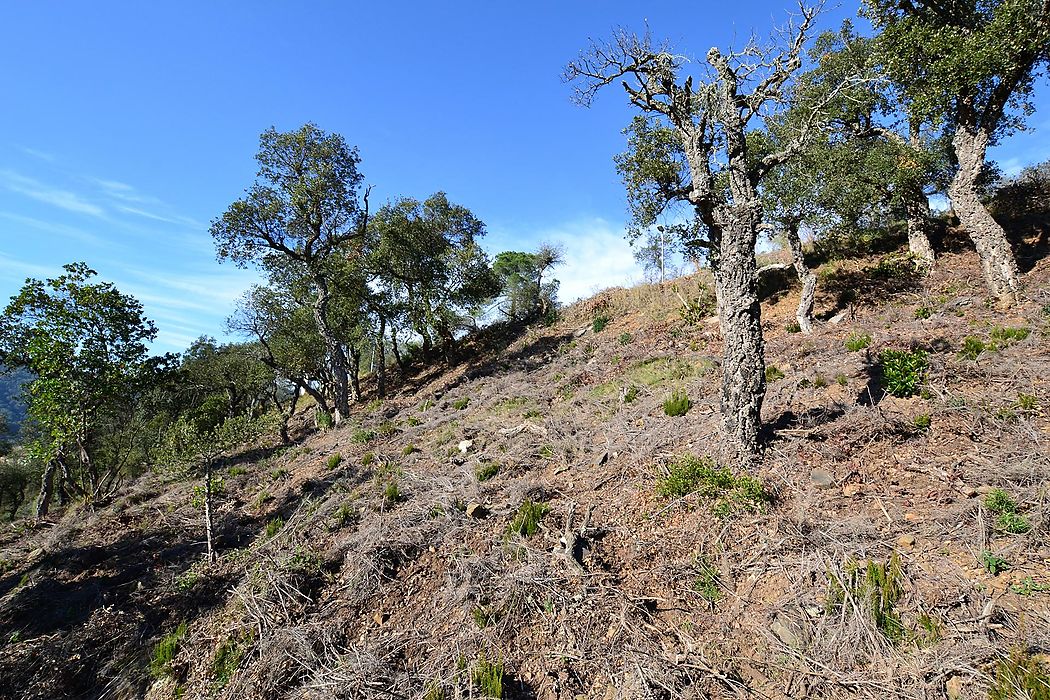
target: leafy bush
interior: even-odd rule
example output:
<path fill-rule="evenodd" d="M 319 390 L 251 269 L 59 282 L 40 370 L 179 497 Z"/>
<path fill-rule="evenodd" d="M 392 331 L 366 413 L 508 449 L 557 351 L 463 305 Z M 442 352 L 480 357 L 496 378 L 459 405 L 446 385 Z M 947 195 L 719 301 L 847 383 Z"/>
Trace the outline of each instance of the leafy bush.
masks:
<path fill-rule="evenodd" d="M 801 332 L 801 328 L 800 324 L 796 321 L 788 324 L 785 328 L 785 331 L 790 334 L 796 334 Z"/>
<path fill-rule="evenodd" d="M 996 488 L 987 493 L 984 500 L 984 506 L 990 511 L 997 514 L 1006 513 L 1014 513 L 1018 511 L 1018 506 L 1015 500 L 1011 497 L 1002 489 Z"/>
<path fill-rule="evenodd" d="M 692 403 L 684 391 L 675 389 L 672 394 L 663 404 L 664 413 L 668 416 L 675 417 L 679 417 L 684 415 L 690 410 Z"/>
<path fill-rule="evenodd" d="M 154 647 L 149 669 L 152 677 L 158 678 L 172 674 L 171 663 L 177 654 L 179 646 L 188 629 L 187 622 L 182 622 L 174 631 L 161 639 Z"/>
<path fill-rule="evenodd" d="M 996 526 L 1006 533 L 1018 535 L 1027 533 L 1031 530 L 1031 526 L 1026 518 L 1021 514 L 1010 512 L 1005 512 L 999 514 L 996 520 Z"/>
<path fill-rule="evenodd" d="M 855 333 L 851 333 L 844 342 L 846 349 L 851 352 L 855 352 L 869 347 L 872 341 L 872 337 L 868 334 Z"/>
<path fill-rule="evenodd" d="M 706 557 L 701 556 L 697 561 L 696 565 L 697 573 L 693 583 L 693 590 L 699 594 L 703 599 L 711 603 L 714 603 L 721 599 L 722 595 L 718 584 L 719 578 L 719 570 L 709 562 Z"/>
<path fill-rule="evenodd" d="M 339 453 L 333 453 L 327 458 L 326 465 L 329 470 L 333 470 L 337 468 L 340 464 L 342 460 L 342 455 Z"/>
<path fill-rule="evenodd" d="M 887 392 L 899 398 L 905 398 L 917 394 L 928 367 L 927 354 L 921 350 L 908 351 L 898 350 L 883 350 L 879 356 L 883 385 Z"/>
<path fill-rule="evenodd" d="M 619 337 L 619 342 L 621 346 L 625 346 L 630 344 L 633 339 L 632 334 L 628 332 L 623 332 Z"/>
<path fill-rule="evenodd" d="M 987 572 L 992 575 L 997 575 L 1001 572 L 1010 569 L 1010 565 L 1007 560 L 995 554 L 988 550 L 983 550 L 980 555 L 980 562 Z"/>
<path fill-rule="evenodd" d="M 927 319 L 931 317 L 933 312 L 928 306 L 923 305 L 916 308 L 914 313 L 914 317 L 920 320 Z"/>
<path fill-rule="evenodd" d="M 475 467 L 475 476 L 479 482 L 483 482 L 495 476 L 500 471 L 500 464 L 497 462 L 485 462 Z"/>
<path fill-rule="evenodd" d="M 920 430 L 927 430 L 931 424 L 931 416 L 927 413 L 917 415 L 913 420 L 913 423 L 916 428 Z"/>
<path fill-rule="evenodd" d="M 544 503 L 536 503 L 527 498 L 522 504 L 507 529 L 507 536 L 518 535 L 524 537 L 529 537 L 537 533 L 539 521 L 549 512 L 549 506 Z"/>
<path fill-rule="evenodd" d="M 608 324 L 611 320 L 609 316 L 604 315 L 600 315 L 595 317 L 592 323 L 592 329 L 594 333 L 600 332 L 606 328 Z"/>

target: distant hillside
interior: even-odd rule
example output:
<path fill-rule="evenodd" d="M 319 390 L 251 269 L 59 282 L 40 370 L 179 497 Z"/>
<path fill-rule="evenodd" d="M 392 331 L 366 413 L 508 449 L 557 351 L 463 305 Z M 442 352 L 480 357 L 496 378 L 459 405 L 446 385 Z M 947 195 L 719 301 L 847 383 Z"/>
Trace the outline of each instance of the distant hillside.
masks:
<path fill-rule="evenodd" d="M 0 367 L 0 412 L 6 419 L 11 433 L 15 433 L 25 417 L 25 407 L 21 399 L 22 386 L 31 379 L 29 374 L 23 370 L 17 370 L 8 374 Z"/>

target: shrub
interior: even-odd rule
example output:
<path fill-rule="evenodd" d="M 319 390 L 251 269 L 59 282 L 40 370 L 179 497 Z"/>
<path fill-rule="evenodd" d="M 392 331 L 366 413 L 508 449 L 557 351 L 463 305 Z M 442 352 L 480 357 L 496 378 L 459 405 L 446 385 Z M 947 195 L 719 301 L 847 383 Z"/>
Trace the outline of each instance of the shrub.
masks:
<path fill-rule="evenodd" d="M 406 419 L 407 426 L 414 427 L 421 425 L 422 421 L 418 418 L 414 416 L 411 416 Z"/>
<path fill-rule="evenodd" d="M 318 409 L 315 413 L 315 421 L 318 428 L 322 431 L 330 430 L 334 425 L 334 419 L 331 413 Z"/>
<path fill-rule="evenodd" d="M 1019 393 L 1018 397 L 1014 405 L 1019 410 L 1026 413 L 1034 412 L 1038 406 L 1038 400 L 1036 396 L 1024 393 Z"/>
<path fill-rule="evenodd" d="M 1016 501 L 1009 496 L 1003 489 L 996 488 L 987 493 L 984 500 L 985 507 L 990 511 L 997 514 L 1006 513 L 1013 513 L 1017 512 L 1018 508 Z"/>
<path fill-rule="evenodd" d="M 400 501 L 402 497 L 397 480 L 390 480 L 385 484 L 383 491 L 383 504 L 388 507 L 393 505 Z"/>
<path fill-rule="evenodd" d="M 375 438 L 375 434 L 373 431 L 362 428 L 355 430 L 351 436 L 351 442 L 359 444 L 364 444 L 370 442 Z"/>
<path fill-rule="evenodd" d="M 152 677 L 158 678 L 172 674 L 171 663 L 177 654 L 179 646 L 188 629 L 187 622 L 182 622 L 174 631 L 161 639 L 154 647 L 149 669 Z"/>
<path fill-rule="evenodd" d="M 928 307 L 924 305 L 916 308 L 914 314 L 914 318 L 921 320 L 931 318 L 933 311 Z"/>
<path fill-rule="evenodd" d="M 628 332 L 623 332 L 619 337 L 619 342 L 621 346 L 625 346 L 630 344 L 633 339 L 632 334 Z"/>
<path fill-rule="evenodd" d="M 835 611 L 852 601 L 870 614 L 875 625 L 886 637 L 895 642 L 903 640 L 905 633 L 905 626 L 894 608 L 903 594 L 903 574 L 898 557 L 895 552 L 886 564 L 870 561 L 863 565 L 853 560 L 847 560 L 843 576 L 838 576 L 829 572 L 826 602 L 829 611 Z"/>
<path fill-rule="evenodd" d="M 472 683 L 481 692 L 484 697 L 493 698 L 497 700 L 503 699 L 504 667 L 502 662 L 489 662 L 482 653 L 478 659 L 471 674 Z"/>
<path fill-rule="evenodd" d="M 690 410 L 692 403 L 684 391 L 675 389 L 672 394 L 663 404 L 663 410 L 667 416 L 676 417 L 683 416 Z"/>
<path fill-rule="evenodd" d="M 333 470 L 337 468 L 340 464 L 342 460 L 342 456 L 341 453 L 333 453 L 327 458 L 326 465 L 329 470 Z"/>
<path fill-rule="evenodd" d="M 790 334 L 796 334 L 801 332 L 801 328 L 800 324 L 796 321 L 788 324 L 785 328 L 785 331 Z"/>
<path fill-rule="evenodd" d="M 483 482 L 495 476 L 499 472 L 500 464 L 496 462 L 486 462 L 479 465 L 475 468 L 475 476 L 479 482 Z"/>
<path fill-rule="evenodd" d="M 392 435 L 398 431 L 397 426 L 391 421 L 384 421 L 376 430 L 377 434 L 384 437 Z"/>
<path fill-rule="evenodd" d="M 783 379 L 785 375 L 782 370 L 772 365 L 766 367 L 765 372 L 765 378 L 767 383 L 771 383 Z"/>
<path fill-rule="evenodd" d="M 452 407 L 457 410 L 464 410 L 468 406 L 469 402 L 469 397 L 463 397 L 452 402 Z"/>
<path fill-rule="evenodd" d="M 980 563 L 987 572 L 992 575 L 997 575 L 1001 572 L 1010 569 L 1010 564 L 1003 558 L 995 554 L 988 550 L 983 550 L 980 555 Z"/>
<path fill-rule="evenodd" d="M 594 333 L 600 332 L 606 328 L 611 319 L 605 315 L 600 315 L 595 317 L 592 323 L 592 329 Z"/>
<path fill-rule="evenodd" d="M 672 462 L 668 469 L 668 474 L 656 485 L 656 495 L 666 498 L 680 498 L 696 492 L 703 500 L 715 500 L 713 510 L 718 515 L 728 515 L 742 507 L 755 509 L 772 500 L 759 480 L 746 475 L 737 477 L 729 469 L 717 467 L 711 459 L 684 455 Z"/>
<path fill-rule="evenodd" d="M 333 515 L 333 523 L 335 529 L 343 528 L 356 523 L 359 519 L 359 515 L 356 509 L 349 504 L 344 503 L 337 509 Z"/>
<path fill-rule="evenodd" d="M 1027 520 L 1023 515 L 1016 513 L 1005 512 L 999 514 L 996 520 L 997 527 L 1007 533 L 1017 535 L 1024 534 L 1030 531 L 1031 526 Z"/>
<path fill-rule="evenodd" d="M 958 354 L 960 358 L 975 361 L 988 347 L 981 339 L 975 336 L 966 336 L 963 341 L 963 346 Z"/>
<path fill-rule="evenodd" d="M 926 430 L 930 427 L 931 421 L 931 416 L 927 413 L 917 415 L 913 420 L 913 423 L 916 428 L 920 430 Z"/>
<path fill-rule="evenodd" d="M 835 382 L 841 386 L 847 386 L 848 382 L 848 377 L 843 373 L 838 373 L 835 378 Z"/>
<path fill-rule="evenodd" d="M 990 333 L 990 337 L 996 350 L 1007 347 L 1012 344 L 1026 339 L 1030 334 L 1030 329 L 1023 327 L 994 327 Z"/>
<path fill-rule="evenodd" d="M 883 385 L 887 392 L 899 398 L 906 398 L 916 394 L 928 368 L 927 354 L 921 350 L 908 351 L 896 350 L 883 350 L 878 357 L 881 368 Z"/>
<path fill-rule="evenodd" d="M 361 458 L 361 466 L 368 466 L 374 463 L 376 458 L 374 453 L 370 451 L 365 453 Z"/>
<path fill-rule="evenodd" d="M 281 530 L 284 525 L 283 517 L 277 517 L 272 519 L 267 522 L 265 527 L 265 531 L 267 538 L 272 538 Z"/>
<path fill-rule="evenodd" d="M 812 382 L 813 387 L 818 388 L 826 388 L 829 382 L 825 376 L 819 373 L 815 375 L 815 376 Z"/>
<path fill-rule="evenodd" d="M 623 396 L 623 401 L 626 403 L 632 403 L 637 399 L 639 392 L 638 387 L 633 385 L 625 389 Z"/>
<path fill-rule="evenodd" d="M 855 352 L 869 347 L 872 341 L 872 337 L 868 334 L 855 333 L 851 333 L 844 343 L 847 350 L 851 352 Z"/>
<path fill-rule="evenodd" d="M 248 473 L 248 468 L 241 466 L 233 466 L 228 469 L 228 475 L 232 477 L 243 475 Z"/>
<path fill-rule="evenodd" d="M 722 596 L 718 583 L 719 579 L 719 574 L 718 569 L 709 562 L 706 557 L 701 556 L 697 561 L 696 565 L 697 573 L 693 583 L 693 590 L 699 594 L 703 599 L 711 603 L 717 602 Z"/>
<path fill-rule="evenodd" d="M 549 506 L 544 503 L 536 503 L 527 498 L 522 504 L 507 529 L 507 536 L 518 535 L 524 537 L 529 537 L 537 533 L 539 521 L 549 512 Z"/>

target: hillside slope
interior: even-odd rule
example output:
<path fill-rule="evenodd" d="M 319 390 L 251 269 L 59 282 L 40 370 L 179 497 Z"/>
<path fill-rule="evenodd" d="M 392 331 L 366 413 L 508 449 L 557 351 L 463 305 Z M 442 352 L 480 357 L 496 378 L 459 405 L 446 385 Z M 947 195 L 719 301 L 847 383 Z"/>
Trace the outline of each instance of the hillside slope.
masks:
<path fill-rule="evenodd" d="M 1050 648 L 1050 503 L 1047 499 L 1050 359 L 1050 264 L 1041 260 L 1026 276 L 1025 302 L 1003 313 L 986 305 L 975 254 L 946 252 L 932 276 L 921 280 L 895 258 L 839 262 L 822 268 L 817 313 L 824 320 L 810 337 L 788 332 L 796 299 L 791 291 L 776 292 L 763 307 L 771 381 L 763 414 L 770 430 L 761 488 L 682 456 L 711 454 L 718 427 L 719 329 L 710 319 L 689 326 L 678 317 L 672 285 L 610 290 L 566 310 L 555 326 L 537 328 L 467 364 L 418 376 L 387 400 L 360 407 L 343 427 L 318 435 L 301 426 L 302 440 L 290 448 L 261 447 L 228 463 L 219 521 L 219 563 L 203 564 L 201 514 L 192 505 L 193 482 L 147 476 L 103 510 L 68 512 L 60 521 L 20 526 L 0 539 L 0 689 L 9 698 L 445 698 L 485 696 L 554 698 L 849 697 L 986 697 L 990 683 L 1017 684 Z M 926 349 L 929 363 L 922 397 L 885 396 L 877 359 L 883 349 Z M 693 407 L 682 417 L 665 416 L 662 404 L 675 388 L 687 392 Z M 964 355 L 969 336 L 987 345 L 973 360 Z M 696 278 L 677 281 L 687 295 Z"/>

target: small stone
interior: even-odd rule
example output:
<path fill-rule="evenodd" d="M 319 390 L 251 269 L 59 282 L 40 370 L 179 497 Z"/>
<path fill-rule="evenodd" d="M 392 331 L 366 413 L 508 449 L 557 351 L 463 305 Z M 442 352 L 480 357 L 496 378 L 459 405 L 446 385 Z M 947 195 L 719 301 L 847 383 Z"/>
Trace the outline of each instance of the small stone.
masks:
<path fill-rule="evenodd" d="M 476 502 L 470 502 L 466 508 L 466 513 L 468 517 L 479 519 L 485 517 L 489 511 L 481 504 Z"/>
<path fill-rule="evenodd" d="M 920 518 L 917 513 L 911 512 L 905 513 L 904 519 L 909 522 L 916 522 L 920 520 Z"/>
<path fill-rule="evenodd" d="M 473 440 L 463 440 L 459 442 L 458 447 L 460 453 L 465 454 L 470 450 L 474 443 Z"/>
<path fill-rule="evenodd" d="M 915 536 L 908 534 L 902 535 L 898 538 L 897 542 L 899 546 L 907 548 L 911 548 L 915 546 L 916 542 Z"/>
<path fill-rule="evenodd" d="M 388 406 L 383 412 L 383 417 L 387 419 L 391 419 L 399 414 L 399 408 L 395 406 Z"/>
<path fill-rule="evenodd" d="M 986 495 L 996 489 L 994 486 L 988 485 L 983 485 L 976 489 L 977 493 L 981 495 Z"/>
<path fill-rule="evenodd" d="M 377 611 L 373 617 L 374 622 L 379 626 L 382 626 L 386 622 L 389 617 L 389 613 L 382 611 Z"/>
<path fill-rule="evenodd" d="M 845 310 L 840 312 L 834 316 L 830 320 L 829 318 L 829 323 L 833 325 L 837 325 L 841 323 L 846 317 L 848 312 Z"/>
<path fill-rule="evenodd" d="M 789 621 L 785 621 L 779 614 L 770 625 L 770 631 L 782 642 L 786 645 L 793 648 L 797 648 L 801 646 L 801 642 L 795 626 Z"/>
<path fill-rule="evenodd" d="M 594 465 L 595 467 L 599 467 L 605 464 L 609 459 L 609 452 L 605 451 L 595 460 Z"/>
<path fill-rule="evenodd" d="M 852 498 L 863 493 L 863 486 L 859 484 L 851 484 L 853 483 L 844 485 L 842 490 L 844 496 Z"/>
<path fill-rule="evenodd" d="M 953 676 L 945 682 L 945 689 L 947 697 L 951 700 L 959 700 L 962 696 L 964 682 L 962 676 Z"/>
<path fill-rule="evenodd" d="M 820 469 L 812 469 L 810 477 L 812 482 L 817 488 L 826 489 L 834 487 L 835 483 L 834 477 L 829 473 Z"/>

